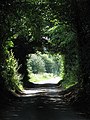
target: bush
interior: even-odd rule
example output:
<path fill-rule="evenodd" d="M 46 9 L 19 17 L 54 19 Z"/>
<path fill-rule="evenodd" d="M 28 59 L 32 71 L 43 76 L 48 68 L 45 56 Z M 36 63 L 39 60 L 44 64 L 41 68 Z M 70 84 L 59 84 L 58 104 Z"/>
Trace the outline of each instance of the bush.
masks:
<path fill-rule="evenodd" d="M 3 67 L 2 76 L 5 80 L 5 84 L 7 88 L 15 90 L 20 89 L 22 89 L 22 87 L 21 83 L 22 85 L 21 81 L 22 77 L 21 74 L 18 73 L 18 69 L 19 69 L 17 60 L 15 59 L 12 51 L 10 51 L 9 53 L 8 51 L 8 56 L 5 60 Z"/>
<path fill-rule="evenodd" d="M 45 68 L 45 64 L 42 58 L 36 54 L 32 54 L 28 60 L 27 59 L 27 64 L 28 70 L 29 72 L 29 70 L 36 74 L 39 73 L 44 73 L 46 71 Z"/>

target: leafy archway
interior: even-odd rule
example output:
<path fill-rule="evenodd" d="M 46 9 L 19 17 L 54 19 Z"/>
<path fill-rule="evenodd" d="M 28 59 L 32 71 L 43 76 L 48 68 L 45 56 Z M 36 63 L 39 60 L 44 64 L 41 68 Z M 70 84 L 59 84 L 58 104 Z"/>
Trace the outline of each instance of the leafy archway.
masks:
<path fill-rule="evenodd" d="M 33 1 L 25 0 L 26 1 L 19 0 L 21 1 L 17 0 L 13 1 L 12 0 L 8 1 L 5 1 L 0 3 L 1 9 L 0 8 L 1 16 L 1 22 L 0 26 L 2 27 L 1 36 L 1 44 L 0 48 L 2 52 L 0 53 L 2 57 L 1 57 L 0 61 L 1 65 L 1 73 L 6 70 L 5 65 L 7 60 L 10 61 L 10 57 L 8 57 L 10 54 L 11 49 L 13 50 L 14 54 L 13 56 L 18 60 L 20 66 L 20 64 L 22 64 L 21 69 L 20 67 L 19 72 L 23 74 L 23 83 L 27 81 L 26 79 L 28 79 L 27 77 L 26 60 L 26 56 L 30 53 L 34 53 L 38 50 L 42 52 L 45 52 L 45 50 L 49 51 L 51 53 L 58 53 L 63 55 L 64 57 L 64 67 L 65 71 L 64 81 L 71 82 L 72 84 L 77 81 L 78 77 L 78 62 L 79 60 L 81 66 L 83 66 L 81 61 L 83 57 L 81 52 L 80 49 L 82 48 L 80 42 L 78 38 L 79 37 L 77 33 L 78 32 L 82 31 L 82 30 L 79 24 L 80 23 L 76 24 L 76 21 L 79 22 L 77 18 L 77 12 L 74 7 L 77 7 L 77 1 L 71 1 L 73 0 L 68 1 L 62 0 L 64 1 L 54 0 L 55 1 L 47 0 L 42 0 L 44 1 L 36 0 L 38 1 L 31 0 Z M 78 58 L 78 52 L 78 50 L 80 54 Z M 18 70 L 19 69 L 15 70 L 18 71 Z M 86 71 L 86 66 L 85 69 Z"/>

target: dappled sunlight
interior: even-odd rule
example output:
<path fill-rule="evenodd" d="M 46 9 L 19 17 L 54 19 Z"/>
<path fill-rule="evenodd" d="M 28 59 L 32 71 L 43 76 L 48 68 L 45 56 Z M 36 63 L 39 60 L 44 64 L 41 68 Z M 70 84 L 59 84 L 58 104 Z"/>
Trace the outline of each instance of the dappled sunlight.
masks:
<path fill-rule="evenodd" d="M 27 64 L 28 76 L 30 77 L 29 81 L 35 84 L 57 84 L 63 79 L 64 71 L 64 65 L 62 56 L 58 54 L 54 54 L 46 53 L 42 54 L 41 52 L 37 51 L 36 54 L 29 54 L 27 58 Z"/>
<path fill-rule="evenodd" d="M 28 97 L 24 97 L 16 99 L 12 99 L 14 100 L 8 102 L 8 104 L 4 105 L 7 107 L 3 107 L 3 110 L 1 114 L 0 113 L 0 118 L 7 120 L 7 119 L 14 120 L 26 120 L 24 119 L 31 120 L 61 120 L 90 120 L 88 119 L 83 117 L 81 112 L 78 112 L 74 111 L 72 107 L 67 105 L 63 99 L 63 95 L 61 94 L 60 93 L 60 89 L 56 87 L 43 87 L 39 88 L 33 88 L 30 90 L 24 90 L 23 92 L 27 93 L 27 96 L 30 92 L 30 96 Z"/>
<path fill-rule="evenodd" d="M 35 84 L 59 84 L 57 83 L 63 79 L 59 77 L 55 77 L 50 79 L 39 81 L 41 82 L 32 82 Z"/>
<path fill-rule="evenodd" d="M 0 3 L 0 65 L 0 120 L 88 120 L 87 116 L 88 114 L 90 119 L 90 12 L 89 14 L 90 6 L 90 0 L 1 0 Z"/>
<path fill-rule="evenodd" d="M 21 91 L 24 92 L 22 93 L 26 95 L 22 95 L 22 97 L 25 96 L 25 97 L 29 96 L 33 96 L 42 95 L 40 96 L 47 95 L 52 95 L 54 98 L 55 94 L 55 93 L 59 92 L 58 93 L 62 91 L 61 89 L 58 89 L 58 87 L 54 87 L 50 86 L 52 87 L 42 87 L 36 88 L 32 88 L 29 90 L 25 90 Z"/>

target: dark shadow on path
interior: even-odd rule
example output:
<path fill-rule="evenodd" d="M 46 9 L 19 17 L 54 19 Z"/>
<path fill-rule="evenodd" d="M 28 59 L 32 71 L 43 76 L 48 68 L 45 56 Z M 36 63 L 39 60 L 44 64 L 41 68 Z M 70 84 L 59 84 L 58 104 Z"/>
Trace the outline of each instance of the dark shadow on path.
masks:
<path fill-rule="evenodd" d="M 63 95 L 60 94 L 60 89 L 57 87 L 53 86 L 51 87 L 47 87 L 35 88 L 31 88 L 35 91 L 40 91 L 40 90 L 43 92 L 39 92 L 33 96 L 29 97 L 19 98 L 12 99 L 12 101 L 10 100 L 7 102 L 3 104 L 0 104 L 0 120 L 90 120 L 90 119 L 89 119 L 85 117 L 79 112 L 74 111 L 72 107 L 68 106 L 63 99 Z"/>

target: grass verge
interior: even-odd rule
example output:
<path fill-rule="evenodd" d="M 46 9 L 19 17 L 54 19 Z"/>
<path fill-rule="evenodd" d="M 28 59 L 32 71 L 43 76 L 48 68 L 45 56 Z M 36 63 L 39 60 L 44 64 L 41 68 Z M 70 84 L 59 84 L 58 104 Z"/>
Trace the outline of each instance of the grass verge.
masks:
<path fill-rule="evenodd" d="M 28 81 L 33 82 L 38 82 L 46 80 L 48 80 L 55 77 L 56 76 L 51 73 L 43 73 L 37 74 L 31 73 L 30 76 L 30 80 Z"/>

